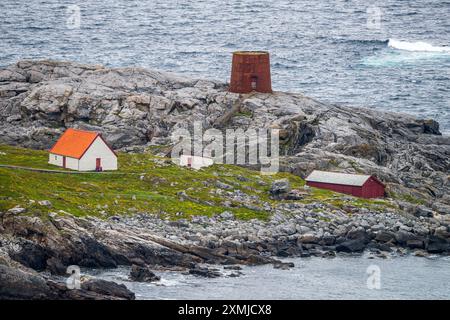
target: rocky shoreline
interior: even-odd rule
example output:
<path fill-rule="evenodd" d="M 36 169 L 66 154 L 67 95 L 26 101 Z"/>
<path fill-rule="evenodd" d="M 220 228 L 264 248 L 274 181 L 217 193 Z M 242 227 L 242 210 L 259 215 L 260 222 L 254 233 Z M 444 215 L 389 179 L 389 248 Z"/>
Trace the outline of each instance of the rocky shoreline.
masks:
<path fill-rule="evenodd" d="M 171 74 L 134 68 L 111 69 L 68 62 L 42 61 L 21 61 L 0 71 L 0 143 L 40 149 L 46 149 L 66 127 L 78 127 L 105 132 L 114 147 L 126 152 L 140 152 L 144 147 L 168 145 L 171 132 L 198 120 L 203 121 L 206 128 L 280 128 L 282 149 L 281 170 L 303 177 L 315 169 L 374 174 L 386 182 L 390 205 L 373 208 L 356 205 L 336 206 L 333 201 L 295 202 L 302 197 L 281 182 L 271 188 L 272 196 L 280 200 L 274 208 L 223 183 L 211 187 L 211 191 L 230 201 L 234 200 L 261 208 L 269 213 L 269 220 L 238 220 L 229 212 L 218 212 L 213 216 L 193 216 L 189 219 L 173 220 L 145 212 L 112 216 L 79 218 L 67 213 L 44 216 L 30 214 L 19 206 L 0 212 L 0 299 L 134 299 L 134 294 L 124 287 L 110 282 L 86 278 L 82 280 L 81 289 L 69 290 L 57 277 L 67 277 L 66 270 L 71 264 L 86 268 L 114 268 L 120 265 L 132 266 L 131 279 L 142 281 L 158 281 L 151 270 L 176 270 L 199 276 L 212 277 L 219 275 L 210 265 L 223 265 L 237 269 L 239 265 L 273 264 L 275 268 L 289 269 L 290 265 L 278 260 L 285 257 L 332 257 L 338 254 L 360 254 L 367 250 L 374 256 L 385 257 L 408 254 L 423 256 L 450 253 L 450 137 L 440 135 L 438 122 L 416 119 L 408 115 L 324 104 L 299 94 L 286 93 L 237 95 L 228 93 L 226 84 L 203 80 L 182 78 Z M 189 195 L 180 193 L 180 201 Z"/>
<path fill-rule="evenodd" d="M 94 218 L 76 218 L 72 216 L 49 217 L 45 220 L 36 217 L 8 215 L 2 219 L 0 241 L 0 294 L 0 298 L 66 299 L 130 299 L 135 296 L 124 287 L 108 282 L 87 278 L 80 290 L 68 290 L 63 283 L 59 283 L 52 278 L 56 275 L 67 276 L 66 269 L 70 264 L 86 268 L 114 268 L 120 265 L 133 266 L 130 278 L 135 281 L 159 281 L 151 270 L 173 270 L 203 277 L 221 276 L 211 265 L 224 265 L 237 270 L 239 265 L 273 264 L 275 268 L 288 269 L 293 266 L 278 259 L 288 257 L 308 257 L 312 256 L 328 258 L 341 254 L 361 254 L 368 251 L 374 257 L 386 258 L 409 254 L 425 257 L 431 254 L 449 255 L 450 251 L 450 229 L 448 223 L 432 217 L 416 216 L 394 212 L 372 212 L 366 209 L 353 208 L 351 213 L 330 209 L 319 203 L 302 206 L 295 204 L 284 203 L 280 205 L 269 221 L 253 220 L 240 222 L 227 212 L 215 217 L 196 216 L 190 220 L 166 221 L 156 216 L 144 214 L 122 217 L 115 216 L 105 220 Z M 232 276 L 240 276 L 234 272 Z"/>

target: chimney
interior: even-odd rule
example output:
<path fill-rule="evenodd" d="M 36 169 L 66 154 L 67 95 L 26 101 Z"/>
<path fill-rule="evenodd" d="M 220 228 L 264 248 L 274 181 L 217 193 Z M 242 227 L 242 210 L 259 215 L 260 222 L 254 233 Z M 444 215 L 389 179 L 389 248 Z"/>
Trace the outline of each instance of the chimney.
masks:
<path fill-rule="evenodd" d="M 231 77 L 229 92 L 238 93 L 249 93 L 253 91 L 265 93 L 272 93 L 271 82 L 269 53 L 262 51 L 238 51 L 233 53 Z"/>

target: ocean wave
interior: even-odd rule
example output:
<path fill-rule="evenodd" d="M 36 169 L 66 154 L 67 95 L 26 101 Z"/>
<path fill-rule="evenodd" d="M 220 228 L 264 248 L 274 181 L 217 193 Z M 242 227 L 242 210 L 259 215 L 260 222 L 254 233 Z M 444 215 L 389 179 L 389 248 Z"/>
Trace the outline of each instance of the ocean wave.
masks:
<path fill-rule="evenodd" d="M 446 53 L 450 53 L 450 47 L 440 46 L 434 46 L 428 43 L 420 41 L 418 42 L 412 42 L 402 41 L 394 39 L 389 39 L 388 43 L 388 47 L 394 48 L 395 49 L 407 51 L 422 52 L 431 52 Z"/>
<path fill-rule="evenodd" d="M 372 39 L 356 39 L 336 38 L 332 38 L 332 42 L 335 43 L 353 44 L 357 44 L 373 46 L 384 45 L 388 44 L 388 40 Z"/>

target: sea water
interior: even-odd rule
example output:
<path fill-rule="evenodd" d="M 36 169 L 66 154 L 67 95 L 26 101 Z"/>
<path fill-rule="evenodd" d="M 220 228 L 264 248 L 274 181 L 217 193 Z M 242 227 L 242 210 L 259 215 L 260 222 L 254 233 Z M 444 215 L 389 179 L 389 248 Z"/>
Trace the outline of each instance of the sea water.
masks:
<path fill-rule="evenodd" d="M 0 6 L 0 66 L 5 66 L 25 58 L 41 59 L 46 58 L 68 60 L 116 67 L 137 66 L 176 72 L 197 77 L 229 81 L 231 53 L 236 50 L 268 50 L 271 54 L 273 89 L 278 90 L 300 92 L 327 102 L 353 106 L 364 106 L 385 110 L 410 113 L 422 118 L 431 118 L 439 121 L 443 132 L 450 133 L 450 2 L 438 0 L 425 1 L 417 0 L 406 1 L 394 0 L 373 1 L 245 0 L 149 0 L 107 1 L 95 0 L 62 2 L 57 0 L 2 0 Z"/>
<path fill-rule="evenodd" d="M 137 299 L 450 299 L 450 257 L 434 257 L 426 258 L 411 256 L 397 257 L 385 259 L 379 258 L 369 259 L 368 255 L 353 257 L 318 258 L 303 258 L 287 259 L 295 264 L 294 268 L 287 270 L 274 269 L 272 265 L 268 265 L 252 267 L 243 267 L 241 277 L 229 277 L 230 270 L 223 270 L 223 276 L 216 278 L 203 278 L 176 272 L 154 272 L 161 277 L 160 281 L 152 283 L 140 283 L 128 281 L 129 267 L 107 270 L 86 270 L 88 275 L 125 284 L 131 290 L 136 294 Z"/>

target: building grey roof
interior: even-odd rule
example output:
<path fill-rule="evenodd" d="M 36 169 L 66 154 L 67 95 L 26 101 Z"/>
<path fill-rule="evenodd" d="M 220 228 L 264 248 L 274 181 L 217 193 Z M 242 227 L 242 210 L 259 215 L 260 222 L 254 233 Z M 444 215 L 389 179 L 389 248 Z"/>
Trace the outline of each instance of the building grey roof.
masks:
<path fill-rule="evenodd" d="M 351 174 L 332 172 L 328 172 L 324 171 L 314 170 L 305 180 L 309 182 L 327 183 L 343 185 L 356 186 L 361 186 L 372 176 L 368 175 L 363 175 Z"/>

